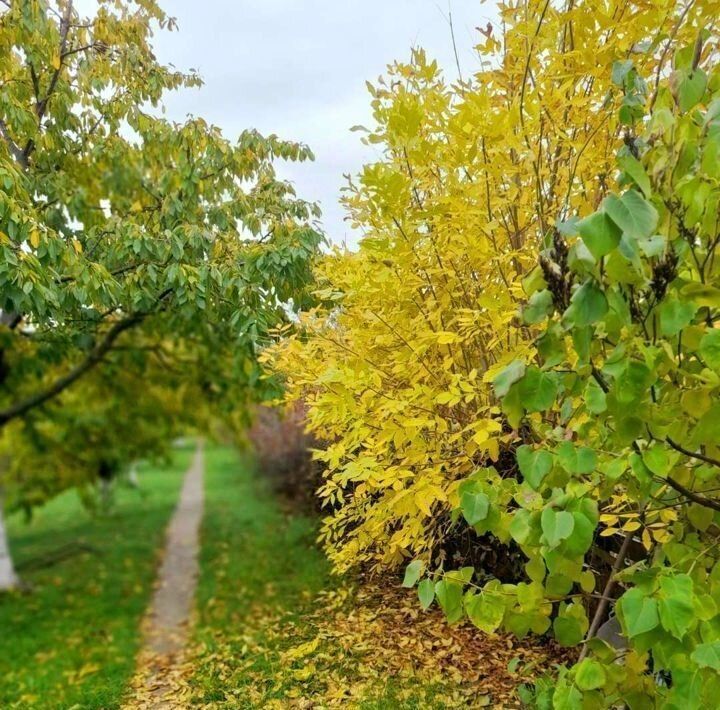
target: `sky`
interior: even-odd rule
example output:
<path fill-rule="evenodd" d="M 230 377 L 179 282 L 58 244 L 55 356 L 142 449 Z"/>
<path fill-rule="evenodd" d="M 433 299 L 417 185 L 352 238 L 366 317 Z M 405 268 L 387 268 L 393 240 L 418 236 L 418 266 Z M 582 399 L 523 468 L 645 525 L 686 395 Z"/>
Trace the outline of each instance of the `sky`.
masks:
<path fill-rule="evenodd" d="M 233 139 L 246 127 L 309 144 L 316 157 L 315 163 L 279 167 L 280 176 L 293 181 L 301 197 L 321 203 L 324 231 L 332 242 L 355 246 L 360 235 L 351 231 L 338 200 L 345 174 L 354 174 L 377 156 L 372 148 L 361 144 L 361 135 L 349 130 L 355 124 L 371 125 L 370 101 L 364 81 L 376 79 L 391 61 L 408 59 L 412 46 L 422 46 L 455 80 L 457 72 L 448 17 L 451 11 L 461 69 L 467 75 L 480 66 L 472 48 L 478 40 L 477 26 L 485 27 L 493 7 L 476 0 L 273 0 L 159 0 L 164 10 L 178 20 L 178 32 L 158 32 L 154 40 L 158 59 L 181 70 L 196 68 L 205 82 L 202 88 L 167 95 L 167 116 L 180 122 L 189 114 L 200 116 L 221 127 L 226 136 Z M 81 11 L 93 7 L 92 0 L 79 0 Z"/>
<path fill-rule="evenodd" d="M 178 20 L 178 32 L 159 32 L 154 40 L 158 58 L 181 69 L 196 68 L 205 82 L 203 87 L 167 96 L 167 116 L 180 121 L 188 114 L 198 115 L 221 127 L 226 136 L 233 139 L 246 127 L 309 144 L 316 156 L 315 163 L 280 167 L 279 174 L 293 181 L 301 197 L 321 203 L 324 230 L 331 241 L 355 246 L 360 235 L 352 232 L 338 201 L 345 174 L 357 174 L 363 164 L 376 158 L 375 150 L 361 143 L 360 134 L 349 131 L 356 124 L 371 125 L 370 100 L 364 81 L 376 79 L 391 61 L 408 59 L 412 46 L 421 46 L 444 67 L 450 79 L 458 77 L 448 17 L 451 12 L 462 73 L 478 69 L 478 60 L 472 49 L 478 40 L 477 26 L 486 26 L 492 8 L 476 0 L 261 0 L 160 0 L 164 10 Z"/>

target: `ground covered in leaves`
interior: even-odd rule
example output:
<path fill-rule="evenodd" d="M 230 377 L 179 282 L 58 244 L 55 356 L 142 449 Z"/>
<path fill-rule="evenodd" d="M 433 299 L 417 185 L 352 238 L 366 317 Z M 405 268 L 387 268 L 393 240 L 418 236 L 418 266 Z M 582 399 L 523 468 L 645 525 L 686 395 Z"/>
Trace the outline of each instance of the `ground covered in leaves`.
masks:
<path fill-rule="evenodd" d="M 337 706 L 369 708 L 519 707 L 515 689 L 563 658 L 558 651 L 539 642 L 521 642 L 505 636 L 485 636 L 469 625 L 448 626 L 439 610 L 421 611 L 413 593 L 401 588 L 397 579 L 381 579 L 348 586 L 330 578 L 326 563 L 314 545 L 314 521 L 283 512 L 255 475 L 228 450 L 208 451 L 206 508 L 195 642 L 187 653 L 183 677 L 177 679 L 177 696 L 184 703 L 206 707 L 259 708 L 312 708 Z"/>

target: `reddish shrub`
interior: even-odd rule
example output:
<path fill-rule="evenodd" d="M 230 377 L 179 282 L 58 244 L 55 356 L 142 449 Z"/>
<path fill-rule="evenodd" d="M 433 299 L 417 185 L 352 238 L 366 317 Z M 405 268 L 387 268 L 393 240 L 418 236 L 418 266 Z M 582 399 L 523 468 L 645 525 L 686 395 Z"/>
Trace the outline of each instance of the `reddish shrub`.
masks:
<path fill-rule="evenodd" d="M 314 439 L 304 431 L 305 407 L 299 402 L 287 411 L 261 405 L 256 409 L 253 423 L 248 432 L 248 439 L 255 454 L 260 472 L 268 478 L 274 490 L 295 503 L 312 510 L 317 510 L 317 499 L 314 494 L 321 481 L 320 464 L 312 460 L 311 449 L 315 444 Z"/>

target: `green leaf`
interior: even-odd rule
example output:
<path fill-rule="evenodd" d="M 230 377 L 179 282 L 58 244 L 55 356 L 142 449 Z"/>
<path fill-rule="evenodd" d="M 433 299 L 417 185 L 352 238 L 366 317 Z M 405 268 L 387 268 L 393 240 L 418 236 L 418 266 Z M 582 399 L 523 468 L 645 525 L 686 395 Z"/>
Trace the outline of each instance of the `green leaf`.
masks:
<path fill-rule="evenodd" d="M 652 630 L 657 627 L 660 622 L 656 600 L 646 595 L 641 589 L 633 588 L 624 593 L 618 602 L 622 615 L 622 621 L 627 635 L 630 639 Z"/>
<path fill-rule="evenodd" d="M 465 519 L 469 525 L 474 525 L 480 522 L 486 518 L 488 514 L 490 502 L 487 496 L 484 492 L 466 491 L 461 495 L 461 510 Z"/>
<path fill-rule="evenodd" d="M 720 671 L 720 641 L 713 641 L 715 642 L 706 643 L 696 646 L 691 655 L 691 660 L 698 664 L 702 668 L 709 668 Z"/>
<path fill-rule="evenodd" d="M 402 586 L 408 588 L 412 587 L 416 584 L 422 573 L 424 568 L 424 563 L 420 560 L 411 561 L 406 568 Z"/>
<path fill-rule="evenodd" d="M 514 512 L 509 528 L 509 532 L 513 539 L 521 545 L 526 543 L 532 531 L 531 529 L 530 514 L 529 512 L 523 509 L 519 509 Z"/>
<path fill-rule="evenodd" d="M 648 469 L 653 473 L 659 476 L 663 476 L 667 475 L 677 461 L 678 455 L 676 452 L 672 452 L 661 443 L 655 442 L 643 452 L 642 457 L 643 462 Z"/>
<path fill-rule="evenodd" d="M 435 599 L 435 593 L 434 584 L 430 578 L 424 578 L 418 586 L 418 597 L 423 610 L 427 610 Z"/>
<path fill-rule="evenodd" d="M 574 528 L 571 536 L 566 539 L 564 543 L 563 549 L 566 553 L 575 557 L 582 557 L 590 548 L 593 541 L 595 530 L 595 526 L 586 516 L 579 512 L 573 512 Z"/>
<path fill-rule="evenodd" d="M 529 561 L 525 564 L 524 568 L 529 578 L 533 581 L 542 582 L 546 574 L 546 569 L 545 564 L 541 555 L 537 554 L 530 557 Z"/>
<path fill-rule="evenodd" d="M 528 324 L 534 324 L 539 323 L 552 313 L 553 307 L 553 299 L 552 294 L 547 288 L 534 293 L 530 298 L 527 304 L 523 309 L 522 313 L 524 322 Z"/>
<path fill-rule="evenodd" d="M 695 302 L 697 306 L 705 306 L 713 308 L 720 307 L 720 289 L 714 286 L 697 282 L 690 282 L 681 289 L 681 295 Z"/>
<path fill-rule="evenodd" d="M 451 581 L 464 585 L 470 582 L 474 573 L 474 567 L 470 566 L 466 566 L 456 570 L 450 570 L 445 573 L 445 579 Z"/>
<path fill-rule="evenodd" d="M 543 450 L 539 450 L 535 451 L 531 446 L 524 445 L 518 448 L 516 455 L 519 468 L 524 478 L 533 489 L 537 490 L 545 477 L 551 470 L 553 463 L 553 457 L 550 452 Z"/>
<path fill-rule="evenodd" d="M 665 251 L 667 243 L 665 236 L 661 235 L 655 235 L 638 241 L 638 246 L 645 256 L 651 258 L 662 255 Z"/>
<path fill-rule="evenodd" d="M 463 598 L 462 586 L 456 582 L 445 580 L 438 581 L 435 585 L 435 594 L 440 605 L 444 612 L 449 623 L 454 623 L 458 621 L 462 618 L 463 606 L 462 604 Z"/>
<path fill-rule="evenodd" d="M 549 547 L 553 548 L 558 546 L 561 542 L 572 534 L 575 522 L 572 514 L 566 511 L 557 511 L 552 508 L 548 507 L 543 510 L 541 517 L 541 526 L 546 541 Z"/>
<path fill-rule="evenodd" d="M 578 231 L 588 249 L 596 260 L 598 260 L 609 253 L 618 246 L 622 234 L 621 230 L 609 216 L 604 211 L 598 211 L 578 223 Z"/>
<path fill-rule="evenodd" d="M 590 658 L 586 658 L 578 664 L 575 669 L 575 682 L 578 688 L 584 691 L 599 689 L 605 685 L 607 679 L 605 671 L 600 663 Z"/>
<path fill-rule="evenodd" d="M 577 223 L 579 222 L 579 218 L 575 215 L 564 221 L 557 219 L 555 225 L 559 233 L 565 236 L 574 236 L 577 232 Z"/>
<path fill-rule="evenodd" d="M 557 447 L 556 452 L 559 462 L 563 469 L 569 473 L 580 475 L 591 473 L 595 468 L 597 464 L 597 457 L 594 451 L 587 447 L 576 447 L 571 441 L 564 441 Z"/>
<path fill-rule="evenodd" d="M 657 227 L 658 219 L 658 214 L 654 206 L 635 190 L 631 189 L 626 192 L 620 197 L 609 195 L 603 203 L 604 209 L 617 226 L 630 238 L 636 240 L 641 240 L 651 236 Z"/>
<path fill-rule="evenodd" d="M 538 368 L 533 366 L 528 368 L 523 378 L 519 383 L 521 400 L 524 408 L 529 412 L 533 412 L 544 411 L 550 408 L 554 402 L 558 391 L 558 383 L 556 374 L 542 371 Z"/>
<path fill-rule="evenodd" d="M 468 617 L 475 626 L 486 633 L 493 633 L 498 629 L 502 622 L 505 612 L 505 604 L 500 594 L 484 591 L 479 594 L 470 594 L 465 597 L 465 607 Z"/>
<path fill-rule="evenodd" d="M 522 378 L 525 372 L 525 363 L 521 360 L 514 360 L 506 367 L 494 378 L 493 383 L 496 395 L 499 397 L 505 397 L 513 384 Z"/>
<path fill-rule="evenodd" d="M 682 301 L 675 299 L 671 299 L 664 302 L 659 309 L 660 321 L 660 329 L 662 334 L 668 337 L 672 337 L 676 335 L 691 323 L 697 311 L 697 307 L 694 303 L 687 301 Z"/>
<path fill-rule="evenodd" d="M 574 583 L 570 577 L 562 574 L 555 573 L 548 575 L 546 582 L 546 592 L 549 597 L 565 597 L 571 590 Z"/>
<path fill-rule="evenodd" d="M 628 361 L 627 365 L 617 378 L 614 389 L 615 396 L 618 402 L 622 404 L 628 404 L 641 399 L 646 395 L 653 380 L 652 374 L 648 367 L 643 363 L 636 361 Z"/>
<path fill-rule="evenodd" d="M 599 414 L 605 411 L 607 407 L 606 395 L 602 388 L 599 386 L 595 380 L 591 379 L 587 383 L 584 396 L 587 410 L 593 414 Z"/>
<path fill-rule="evenodd" d="M 613 83 L 620 87 L 624 86 L 625 81 L 633 68 L 633 60 L 617 60 L 613 62 L 611 74 L 611 79 Z"/>
<path fill-rule="evenodd" d="M 697 504 L 693 504 L 687 507 L 687 515 L 690 522 L 697 530 L 706 531 L 713 522 L 715 514 L 712 509 L 702 505 Z"/>
<path fill-rule="evenodd" d="M 682 70 L 676 73 L 679 74 L 677 85 L 677 98 L 678 104 L 682 112 L 687 112 L 699 103 L 702 99 L 707 86 L 707 75 L 700 69 L 693 70 Z"/>
<path fill-rule="evenodd" d="M 542 268 L 537 264 L 526 276 L 522 278 L 521 283 L 526 294 L 530 297 L 543 289 L 546 289 L 547 285 Z"/>
<path fill-rule="evenodd" d="M 590 325 L 601 319 L 608 312 L 608 303 L 604 294 L 593 281 L 588 281 L 575 291 L 572 296 L 570 305 L 564 315 L 565 320 L 579 327 Z"/>
<path fill-rule="evenodd" d="M 720 402 L 716 402 L 710 408 L 700 419 L 695 429 L 693 438 L 699 443 L 714 444 L 720 439 Z"/>
<path fill-rule="evenodd" d="M 660 583 L 659 610 L 660 619 L 663 627 L 678 639 L 682 640 L 695 623 L 695 613 L 693 603 L 694 592 L 692 578 L 685 574 L 678 574 L 670 576 L 664 576 Z"/>
<path fill-rule="evenodd" d="M 651 187 L 650 180 L 645 169 L 638 159 L 629 153 L 618 157 L 618 163 L 620 167 L 626 174 L 630 176 L 646 197 L 649 198 L 651 193 Z"/>
<path fill-rule="evenodd" d="M 584 631 L 581 623 L 577 618 L 569 616 L 558 616 L 553 623 L 553 628 L 556 639 L 560 645 L 567 647 L 572 647 L 581 643 L 584 637 Z"/>
<path fill-rule="evenodd" d="M 707 332 L 702 338 L 700 342 L 699 353 L 706 364 L 712 369 L 716 371 L 720 371 L 720 330 L 714 329 Z"/>

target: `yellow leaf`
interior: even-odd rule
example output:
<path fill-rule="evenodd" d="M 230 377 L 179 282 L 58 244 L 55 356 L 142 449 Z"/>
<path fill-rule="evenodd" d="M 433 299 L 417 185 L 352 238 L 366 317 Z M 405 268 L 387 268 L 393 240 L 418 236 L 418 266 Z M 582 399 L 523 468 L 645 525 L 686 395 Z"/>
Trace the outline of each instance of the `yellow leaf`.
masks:
<path fill-rule="evenodd" d="M 600 532 L 600 536 L 604 537 L 608 537 L 618 533 L 619 531 L 618 529 L 614 528 L 606 528 Z"/>

